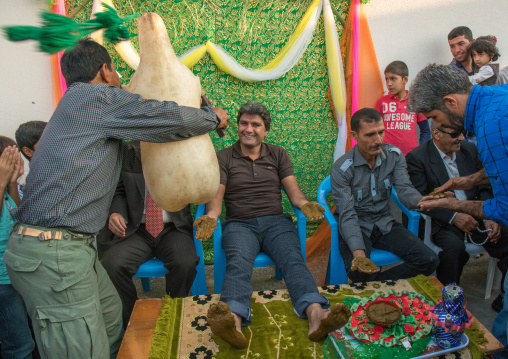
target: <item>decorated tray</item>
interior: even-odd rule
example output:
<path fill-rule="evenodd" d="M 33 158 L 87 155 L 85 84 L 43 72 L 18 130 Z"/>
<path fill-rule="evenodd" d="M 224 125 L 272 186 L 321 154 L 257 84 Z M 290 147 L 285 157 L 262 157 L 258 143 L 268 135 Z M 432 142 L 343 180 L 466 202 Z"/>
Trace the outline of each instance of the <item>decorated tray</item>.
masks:
<path fill-rule="evenodd" d="M 466 334 L 462 334 L 459 346 L 446 349 L 444 349 L 439 346 L 432 339 L 422 354 L 415 358 L 423 359 L 424 358 L 431 358 L 460 350 L 467 347 L 469 344 L 469 340 Z"/>
<path fill-rule="evenodd" d="M 432 339 L 428 344 L 424 350 L 417 354 L 412 350 L 406 352 L 404 349 L 400 348 L 398 353 L 379 352 L 374 348 L 369 348 L 361 347 L 361 342 L 348 334 L 346 334 L 347 330 L 344 327 L 334 332 L 329 333 L 329 337 L 325 343 L 325 346 L 329 340 L 335 349 L 331 349 L 337 352 L 339 358 L 346 359 L 364 359 L 390 357 L 391 358 L 412 358 L 417 359 L 432 358 L 446 354 L 452 353 L 468 347 L 469 340 L 466 334 L 463 334 L 461 338 L 460 345 L 456 347 L 445 349 L 439 346 Z M 334 354 L 324 355 L 325 359 L 338 357 Z"/>
<path fill-rule="evenodd" d="M 399 292 L 395 292 L 393 290 L 386 292 L 379 292 L 369 297 L 364 298 L 351 306 L 352 315 L 350 322 L 346 326 L 351 335 L 362 342 L 375 344 L 387 347 L 402 345 L 402 341 L 414 342 L 425 337 L 431 333 L 432 329 L 432 320 L 430 316 L 431 308 L 432 303 L 425 297 L 417 293 L 405 291 Z M 372 304 L 381 302 L 386 301 L 397 306 L 401 309 L 402 313 L 399 320 L 389 326 L 380 325 L 369 320 L 366 313 L 368 307 Z"/>

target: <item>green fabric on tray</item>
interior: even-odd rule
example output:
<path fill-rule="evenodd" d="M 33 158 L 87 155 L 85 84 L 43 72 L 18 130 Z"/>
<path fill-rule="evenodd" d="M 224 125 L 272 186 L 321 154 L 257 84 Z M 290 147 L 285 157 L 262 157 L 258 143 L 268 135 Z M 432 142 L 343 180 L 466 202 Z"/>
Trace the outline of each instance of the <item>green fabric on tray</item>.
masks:
<path fill-rule="evenodd" d="M 219 295 L 206 295 L 175 299 L 165 298 L 163 306 L 156 327 L 150 355 L 150 359 L 191 358 L 238 358 L 248 356 L 254 358 L 323 358 L 323 342 L 313 343 L 307 338 L 308 324 L 306 320 L 298 318 L 294 313 L 287 290 L 253 292 L 252 303 L 252 323 L 250 327 L 244 327 L 243 332 L 249 341 L 249 351 L 232 349 L 229 345 L 211 333 L 206 318 L 208 307 L 219 300 Z M 432 290 L 432 283 L 423 275 L 408 280 L 362 283 L 354 283 L 350 285 L 319 287 L 320 293 L 326 296 L 332 305 L 344 301 L 359 300 L 380 291 L 393 290 L 399 292 L 405 291 L 418 292 L 430 299 L 433 291 L 435 300 L 436 291 Z M 483 358 L 483 352 L 473 344 L 465 357 L 471 352 L 474 358 Z M 449 358 L 464 358 L 461 353 Z"/>
<path fill-rule="evenodd" d="M 351 305 L 352 318 L 346 327 L 354 336 L 360 340 L 369 340 L 374 344 L 390 346 L 400 345 L 400 339 L 406 337 L 412 342 L 422 338 L 429 334 L 432 329 L 431 320 L 429 316 L 430 306 L 434 304 L 425 297 L 417 293 L 409 292 L 405 290 L 398 292 L 392 290 L 384 292 L 378 292 Z M 391 326 L 386 328 L 368 319 L 366 308 L 367 304 L 375 303 L 379 299 L 386 299 L 395 304 L 401 311 L 401 316 L 397 323 Z M 406 331 L 408 325 L 410 328 L 411 332 Z M 418 310 L 423 307 L 424 309 Z"/>
<path fill-rule="evenodd" d="M 335 343 L 342 353 L 347 353 L 347 351 L 351 351 L 352 356 L 356 358 L 365 357 L 372 359 L 385 358 L 383 357 L 392 358 L 411 358 L 418 355 L 420 353 L 425 349 L 430 340 L 430 336 L 425 337 L 411 342 L 412 347 L 409 351 L 402 347 L 397 346 L 385 347 L 372 343 L 364 343 L 353 349 L 348 347 L 347 343 L 340 341 Z M 352 313 L 355 305 L 366 300 L 366 298 L 360 299 L 349 297 L 344 300 L 344 304 L 348 305 L 352 309 Z M 331 349 L 324 347 L 331 345 L 333 348 L 333 343 L 327 343 L 327 341 L 334 340 L 334 338 L 330 338 L 324 343 L 323 352 L 325 358 L 329 358 L 326 353 Z M 381 295 L 387 294 L 394 291 L 389 291 Z M 364 355 L 369 352 L 368 356 Z M 377 293 L 371 297 L 375 297 Z M 350 322 L 346 327 L 350 326 Z"/>

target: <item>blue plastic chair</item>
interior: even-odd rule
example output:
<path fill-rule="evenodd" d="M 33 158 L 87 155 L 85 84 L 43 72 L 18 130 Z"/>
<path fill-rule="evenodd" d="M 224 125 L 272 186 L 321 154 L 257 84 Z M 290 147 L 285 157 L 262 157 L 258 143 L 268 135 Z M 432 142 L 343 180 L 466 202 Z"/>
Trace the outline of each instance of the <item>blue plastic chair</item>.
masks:
<path fill-rule="evenodd" d="M 164 266 L 162 260 L 155 258 L 149 260 L 140 266 L 137 272 L 134 276 L 141 278 L 143 290 L 147 291 L 151 290 L 151 277 L 161 277 L 166 275 L 168 271 Z M 197 256 L 199 256 L 200 260 L 196 268 L 197 272 L 195 279 L 191 287 L 191 291 L 193 295 L 207 295 L 206 277 L 204 263 L 202 242 L 195 237 L 196 231 L 196 227 L 193 230 L 193 238 L 196 249 Z M 204 214 L 205 206 L 204 204 L 198 206 L 195 218 L 198 218 Z"/>
<path fill-rule="evenodd" d="M 330 175 L 323 180 L 318 189 L 317 200 L 325 209 L 325 218 L 331 228 L 331 245 L 326 277 L 325 282 L 331 285 L 348 284 L 348 279 L 343 260 L 340 254 L 339 247 L 338 224 L 333 214 L 327 204 L 326 197 L 331 191 Z M 376 265 L 380 267 L 391 264 L 402 262 L 403 260 L 391 252 L 372 248 L 370 258 Z M 415 211 L 411 211 L 404 207 L 398 198 L 394 189 L 392 189 L 391 197 L 400 209 L 407 215 L 409 220 L 408 225 L 408 229 L 417 236 L 420 215 Z"/>
<path fill-rule="evenodd" d="M 215 294 L 220 294 L 221 292 L 224 279 L 226 272 L 226 259 L 224 250 L 222 247 L 222 243 L 221 232 L 214 232 L 213 244 L 214 252 L 214 288 Z M 297 218 L 297 229 L 300 241 L 301 251 L 304 261 L 306 261 L 306 223 L 307 219 L 300 210 L 293 206 L 292 206 Z M 275 275 L 278 280 L 282 280 L 282 274 L 273 261 L 267 254 L 260 252 L 257 256 L 254 262 L 254 267 L 260 267 L 275 266 Z M 219 223 L 217 228 L 220 228 Z"/>

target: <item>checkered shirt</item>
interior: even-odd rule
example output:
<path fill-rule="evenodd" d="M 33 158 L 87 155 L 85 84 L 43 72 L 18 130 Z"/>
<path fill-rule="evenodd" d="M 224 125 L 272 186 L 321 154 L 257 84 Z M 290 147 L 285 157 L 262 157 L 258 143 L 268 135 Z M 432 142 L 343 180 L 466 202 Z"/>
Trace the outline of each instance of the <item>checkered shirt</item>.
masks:
<path fill-rule="evenodd" d="M 477 136 L 477 144 L 479 155 L 493 188 L 494 198 L 483 202 L 483 212 L 486 217 L 497 222 L 508 224 L 508 85 L 488 86 L 483 87 L 476 85 L 472 89 L 468 99 L 465 115 L 465 128 Z"/>
<path fill-rule="evenodd" d="M 179 106 L 175 103 L 144 99 L 140 96 L 111 86 L 99 84 L 77 83 L 71 85 L 61 99 L 42 136 L 30 164 L 30 170 L 24 190 L 24 196 L 18 209 L 12 211 L 14 219 L 22 223 L 52 228 L 64 228 L 77 232 L 95 234 L 104 226 L 123 164 L 127 165 L 126 170 L 141 171 L 139 151 L 128 145 L 123 139 L 129 139 L 150 142 L 168 142 L 182 140 L 197 135 L 204 134 L 217 128 L 220 122 L 211 107 L 201 109 Z"/>

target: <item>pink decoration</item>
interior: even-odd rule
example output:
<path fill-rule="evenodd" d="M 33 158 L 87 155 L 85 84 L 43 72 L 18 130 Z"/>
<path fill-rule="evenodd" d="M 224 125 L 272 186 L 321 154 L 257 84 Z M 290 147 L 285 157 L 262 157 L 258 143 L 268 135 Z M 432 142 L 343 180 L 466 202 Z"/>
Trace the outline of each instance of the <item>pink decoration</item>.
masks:
<path fill-rule="evenodd" d="M 67 88 L 66 82 L 61 72 L 60 60 L 63 54 L 63 51 L 62 51 L 58 53 L 58 68 L 59 76 L 60 92 L 63 97 L 64 92 L 68 89 Z M 57 1 L 54 7 L 54 13 L 66 16 L 66 12 L 64 0 L 57 0 Z"/>
<path fill-rule="evenodd" d="M 359 109 L 359 92 L 360 70 L 360 0 L 353 0 L 352 6 L 354 6 L 353 31 L 353 35 L 352 48 L 353 52 L 352 57 L 352 103 L 351 116 Z M 351 138 L 352 146 L 356 144 L 355 140 Z"/>

